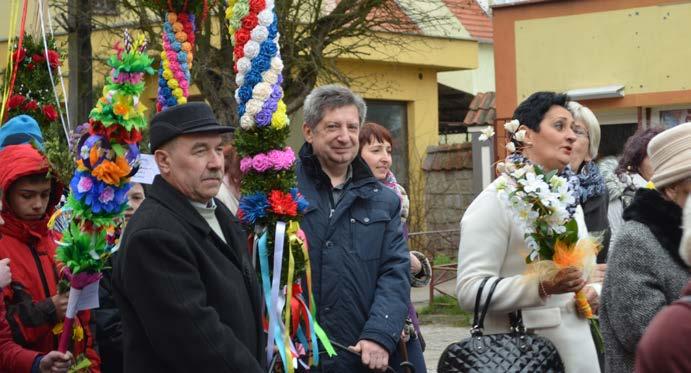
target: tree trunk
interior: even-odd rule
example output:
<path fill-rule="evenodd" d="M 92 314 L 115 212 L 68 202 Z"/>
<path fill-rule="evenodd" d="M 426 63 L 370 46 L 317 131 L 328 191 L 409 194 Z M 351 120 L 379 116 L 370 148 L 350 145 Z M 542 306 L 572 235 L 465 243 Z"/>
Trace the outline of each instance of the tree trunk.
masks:
<path fill-rule="evenodd" d="M 92 7 L 91 0 L 68 0 L 69 32 L 68 40 L 69 48 L 69 103 L 70 121 L 73 128 L 88 120 L 89 113 L 93 107 L 94 103 L 93 97 L 92 72 L 91 18 L 92 14 Z"/>

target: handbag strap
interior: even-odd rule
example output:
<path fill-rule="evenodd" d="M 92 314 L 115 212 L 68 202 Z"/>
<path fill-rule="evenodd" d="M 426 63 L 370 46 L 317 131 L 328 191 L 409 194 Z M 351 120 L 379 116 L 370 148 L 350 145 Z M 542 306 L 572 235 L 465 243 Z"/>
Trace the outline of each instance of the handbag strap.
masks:
<path fill-rule="evenodd" d="M 513 332 L 520 333 L 525 333 L 525 328 L 522 319 L 522 313 L 521 309 L 518 309 L 518 310 L 508 313 L 511 327 Z"/>
<path fill-rule="evenodd" d="M 482 310 L 478 324 L 478 326 L 480 330 L 484 329 L 484 320 L 490 305 L 493 294 L 499 282 L 503 280 L 503 278 L 499 277 L 492 285 L 490 288 L 483 307 Z"/>
<path fill-rule="evenodd" d="M 472 325 L 473 329 L 478 327 L 479 316 L 480 312 L 480 303 L 483 290 L 490 277 L 485 277 L 481 282 L 477 292 L 475 301 L 474 310 L 474 316 Z"/>

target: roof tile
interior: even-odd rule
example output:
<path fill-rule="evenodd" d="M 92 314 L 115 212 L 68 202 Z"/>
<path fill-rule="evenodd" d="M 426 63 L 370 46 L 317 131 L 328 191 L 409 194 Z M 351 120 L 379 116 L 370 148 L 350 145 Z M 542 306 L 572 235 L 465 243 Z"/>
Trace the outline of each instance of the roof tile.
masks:
<path fill-rule="evenodd" d="M 459 20 L 463 26 L 474 38 L 485 40 L 493 40 L 493 25 L 490 17 L 475 0 L 443 0 L 444 3 Z"/>

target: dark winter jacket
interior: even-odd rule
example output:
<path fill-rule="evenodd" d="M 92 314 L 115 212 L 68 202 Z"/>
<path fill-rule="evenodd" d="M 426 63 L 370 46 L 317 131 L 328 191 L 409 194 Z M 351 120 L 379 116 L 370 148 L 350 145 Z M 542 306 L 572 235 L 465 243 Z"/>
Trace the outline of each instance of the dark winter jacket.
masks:
<path fill-rule="evenodd" d="M 6 223 L 0 227 L 0 258 L 10 258 L 12 271 L 12 283 L 4 289 L 3 294 L 7 313 L 6 318 L 11 328 L 14 340 L 23 347 L 42 353 L 47 353 L 58 348 L 58 336 L 52 330 L 63 320 L 58 320 L 51 297 L 57 294 L 57 287 L 59 276 L 55 255 L 59 235 L 47 228 L 47 221 L 59 199 L 61 188 L 54 182 L 46 213 L 42 219 L 29 221 L 20 219 L 13 213 L 8 202 L 8 192 L 3 197 L 3 207 L 2 216 Z M 13 183 L 22 177 L 35 174 L 48 172 L 49 168 L 46 158 L 29 144 L 7 146 L 0 153 L 0 190 L 9 191 Z M 93 337 L 89 326 L 90 311 L 82 311 L 77 314 L 75 324 L 83 330 L 83 338 L 70 342 L 69 349 L 77 357 L 83 354 L 92 361 L 91 372 L 99 372 L 100 360 L 93 346 Z"/>
<path fill-rule="evenodd" d="M 215 214 L 228 244 L 217 236 L 187 198 L 158 175 L 148 196 L 129 222 L 113 264 L 113 291 L 121 312 L 124 341 L 124 371 L 130 373 L 169 372 L 201 373 L 214 372 L 264 372 L 265 340 L 261 322 L 259 289 L 255 273 L 248 259 L 246 236 L 237 220 L 222 203 L 218 202 Z"/>
<path fill-rule="evenodd" d="M 409 273 L 409 256 L 400 221 L 400 200 L 394 192 L 377 182 L 362 159 L 358 156 L 352 163 L 352 179 L 348 182 L 338 203 L 332 209 L 330 196 L 332 191 L 331 181 L 323 171 L 309 144 L 305 144 L 300 152 L 300 162 L 297 168 L 298 188 L 310 204 L 301 223 L 308 239 L 314 290 L 318 313 L 317 318 L 331 340 L 346 346 L 355 344 L 362 339 L 371 340 L 381 345 L 392 355 L 400 336 L 408 310 L 407 305 L 410 290 Z M 358 357 L 345 351 L 338 351 L 338 356 L 330 360 L 323 355 L 322 372 L 366 372 Z"/>
<path fill-rule="evenodd" d="M 605 343 L 606 372 L 630 372 L 634 370 L 634 362 L 637 345 L 641 337 L 655 315 L 665 306 L 678 299 L 679 295 L 690 277 L 687 267 L 680 257 L 679 249 L 682 233 L 682 210 L 677 204 L 663 199 L 659 191 L 647 189 L 639 189 L 629 207 L 625 210 L 623 215 L 625 222 L 614 240 L 601 296 L 600 323 Z"/>
<path fill-rule="evenodd" d="M 687 285 L 680 300 L 676 301 L 657 314 L 646 331 L 638 346 L 636 354 L 636 373 L 656 373 L 660 372 L 673 373 L 680 373 L 691 372 L 691 344 L 689 340 L 691 333 L 691 280 Z"/>
<path fill-rule="evenodd" d="M 96 339 L 102 363 L 101 366 L 102 373 L 123 373 L 123 350 L 122 323 L 119 309 L 114 298 L 112 286 L 112 260 L 108 260 L 111 267 L 101 272 L 103 276 L 99 284 L 99 308 L 92 311 L 92 316 L 94 319 L 96 327 Z"/>
<path fill-rule="evenodd" d="M 605 189 L 605 193 L 589 199 L 581 205 L 584 213 L 585 222 L 589 233 L 593 234 L 600 235 L 602 239 L 602 247 L 597 256 L 597 263 L 606 263 L 610 244 L 611 234 L 608 218 L 609 195 Z"/>

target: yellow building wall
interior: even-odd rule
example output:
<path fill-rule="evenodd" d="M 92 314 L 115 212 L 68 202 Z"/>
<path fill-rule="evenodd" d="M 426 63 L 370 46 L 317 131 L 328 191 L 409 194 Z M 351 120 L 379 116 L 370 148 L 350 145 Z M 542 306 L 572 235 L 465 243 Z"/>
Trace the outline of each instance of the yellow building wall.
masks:
<path fill-rule="evenodd" d="M 544 90 L 565 91 L 571 89 L 619 84 L 625 85 L 625 94 L 638 94 L 686 90 L 691 89 L 691 70 L 688 65 L 691 60 L 691 48 L 686 46 L 691 35 L 691 3 L 681 2 L 660 6 L 651 6 L 546 18 L 520 20 L 515 23 L 516 84 L 519 102 L 535 91 Z"/>

